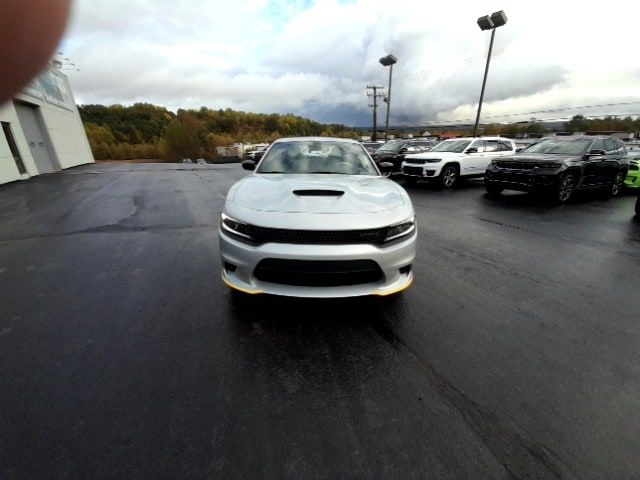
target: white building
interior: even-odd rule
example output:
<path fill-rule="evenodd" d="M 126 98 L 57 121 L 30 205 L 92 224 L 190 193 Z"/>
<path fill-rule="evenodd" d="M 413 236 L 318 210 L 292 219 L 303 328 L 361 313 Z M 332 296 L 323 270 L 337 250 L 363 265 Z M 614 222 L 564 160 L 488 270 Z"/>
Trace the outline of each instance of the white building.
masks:
<path fill-rule="evenodd" d="M 0 106 L 0 184 L 13 181 L 26 179 L 39 174 L 48 173 L 82 164 L 95 162 L 67 78 L 54 62 L 27 87 L 10 101 Z"/>

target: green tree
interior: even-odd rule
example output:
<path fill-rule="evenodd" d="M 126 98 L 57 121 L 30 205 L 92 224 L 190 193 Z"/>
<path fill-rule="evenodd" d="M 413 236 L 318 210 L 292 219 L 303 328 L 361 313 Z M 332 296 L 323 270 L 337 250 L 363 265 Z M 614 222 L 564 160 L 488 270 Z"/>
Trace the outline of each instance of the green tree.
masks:
<path fill-rule="evenodd" d="M 190 122 L 183 118 L 179 118 L 172 121 L 165 129 L 165 150 L 164 154 L 166 159 L 176 161 L 182 158 L 197 158 L 199 152 L 202 145 L 198 136 L 198 132 L 194 130 L 192 125 L 189 125 Z"/>

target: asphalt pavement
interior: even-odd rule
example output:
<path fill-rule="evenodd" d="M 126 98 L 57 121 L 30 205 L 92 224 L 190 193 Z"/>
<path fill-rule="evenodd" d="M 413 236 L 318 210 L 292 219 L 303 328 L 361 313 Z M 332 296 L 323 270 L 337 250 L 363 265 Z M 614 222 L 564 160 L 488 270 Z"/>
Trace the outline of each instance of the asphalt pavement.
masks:
<path fill-rule="evenodd" d="M 452 192 L 421 185 L 409 188 L 420 229 L 415 285 L 398 298 L 319 301 L 235 297 L 221 283 L 216 228 L 227 189 L 246 173 L 237 165 L 95 164 L 0 187 L 0 479 L 269 478 L 503 479 L 508 478 L 614 479 L 640 478 L 640 222 L 633 219 L 634 196 L 608 200 L 584 194 L 568 205 L 552 206 L 526 194 L 509 194 L 500 199 L 486 198 L 481 183 L 470 183 Z"/>

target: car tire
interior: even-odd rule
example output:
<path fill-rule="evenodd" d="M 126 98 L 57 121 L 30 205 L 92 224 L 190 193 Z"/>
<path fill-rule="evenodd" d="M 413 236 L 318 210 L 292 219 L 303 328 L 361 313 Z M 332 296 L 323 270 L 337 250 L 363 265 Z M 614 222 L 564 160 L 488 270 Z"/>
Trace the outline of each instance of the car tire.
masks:
<path fill-rule="evenodd" d="M 624 181 L 626 176 L 623 171 L 619 171 L 615 175 L 613 184 L 609 188 L 611 197 L 619 197 L 622 193 L 624 189 Z"/>
<path fill-rule="evenodd" d="M 503 192 L 504 188 L 487 181 L 485 181 L 485 187 L 487 194 L 491 197 L 495 197 L 499 196 Z"/>
<path fill-rule="evenodd" d="M 576 189 L 578 180 L 576 175 L 572 173 L 565 173 L 560 179 L 556 191 L 556 197 L 555 199 L 557 202 L 562 204 L 568 202 L 573 195 Z"/>
<path fill-rule="evenodd" d="M 459 170 L 457 166 L 453 164 L 448 164 L 443 167 L 439 177 L 439 183 L 441 187 L 447 189 L 451 189 L 457 186 L 459 182 Z"/>

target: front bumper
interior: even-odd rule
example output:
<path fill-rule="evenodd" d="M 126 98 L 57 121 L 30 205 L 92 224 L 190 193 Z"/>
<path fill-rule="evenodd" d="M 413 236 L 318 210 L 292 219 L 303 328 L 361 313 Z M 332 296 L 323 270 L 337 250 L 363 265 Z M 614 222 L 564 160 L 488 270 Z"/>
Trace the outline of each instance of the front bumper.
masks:
<path fill-rule="evenodd" d="M 317 298 L 331 298 L 376 295 L 384 296 L 396 293 L 409 287 L 413 280 L 413 272 L 410 268 L 415 258 L 417 233 L 383 248 L 369 244 L 355 245 L 309 245 L 270 243 L 257 246 L 246 244 L 219 230 L 220 251 L 222 262 L 222 280 L 230 287 L 252 295 L 262 293 L 285 296 Z M 332 286 L 310 286 L 290 285 L 263 281 L 256 278 L 255 271 L 259 263 L 265 259 L 328 261 L 373 260 L 380 268 L 382 275 L 379 281 L 364 284 Z"/>
<path fill-rule="evenodd" d="M 640 170 L 629 170 L 625 180 L 625 187 L 630 188 L 640 188 Z"/>
<path fill-rule="evenodd" d="M 499 186 L 504 189 L 529 192 L 552 188 L 557 185 L 558 177 L 557 171 L 541 169 L 539 170 L 500 170 L 491 168 L 486 171 L 485 177 L 485 182 L 495 186 Z"/>
<path fill-rule="evenodd" d="M 413 164 L 405 162 L 402 165 L 401 170 L 402 174 L 408 177 L 423 178 L 433 178 L 438 177 L 442 168 L 443 162 L 437 163 Z"/>

